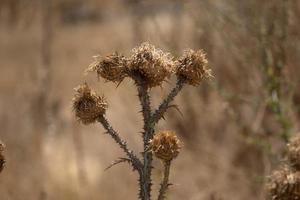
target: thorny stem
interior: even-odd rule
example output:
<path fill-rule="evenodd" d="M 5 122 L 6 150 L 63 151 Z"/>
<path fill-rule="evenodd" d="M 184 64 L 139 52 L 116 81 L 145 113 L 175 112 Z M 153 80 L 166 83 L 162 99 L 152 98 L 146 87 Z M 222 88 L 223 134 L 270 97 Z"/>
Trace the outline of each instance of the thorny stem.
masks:
<path fill-rule="evenodd" d="M 156 111 L 152 114 L 151 107 L 150 98 L 147 85 L 143 78 L 138 74 L 131 74 L 132 78 L 134 79 L 137 86 L 138 94 L 139 99 L 141 103 L 144 122 L 143 143 L 144 141 L 143 164 L 143 168 L 141 173 L 140 171 L 140 180 L 139 178 L 140 186 L 140 199 L 145 200 L 151 200 L 151 190 L 152 182 L 151 178 L 152 166 L 152 152 L 148 150 L 149 142 L 153 138 L 154 132 L 154 128 L 157 122 L 161 119 L 168 108 L 170 103 L 171 103 L 183 87 L 184 83 L 184 79 L 179 79 L 176 84 L 176 85 L 171 91 L 168 96 L 164 99 Z M 164 198 L 164 194 L 168 186 L 168 178 L 169 174 L 170 162 L 165 162 L 165 176 L 159 197 L 159 200 Z"/>
<path fill-rule="evenodd" d="M 160 105 L 156 111 L 155 109 L 155 111 L 151 117 L 151 122 L 154 126 L 164 115 L 164 114 L 167 110 L 169 106 L 170 102 L 172 102 L 177 95 L 181 90 L 183 87 L 184 83 L 183 79 L 178 79 L 178 80 L 175 87 L 173 88 L 169 94 L 163 101 Z"/>
<path fill-rule="evenodd" d="M 141 174 L 140 181 L 141 190 L 140 193 L 140 198 L 144 200 L 150 200 L 151 196 L 151 187 L 152 183 L 151 182 L 152 160 L 152 152 L 148 151 L 147 150 L 149 143 L 150 139 L 152 139 L 154 131 L 154 126 L 150 124 L 151 117 L 151 113 L 150 98 L 147 86 L 145 82 L 140 76 L 137 75 L 134 77 L 137 85 L 138 92 L 138 96 L 141 103 L 144 122 L 144 127 L 143 138 L 144 146 L 143 159 L 144 163 L 143 168 L 143 173 Z"/>
<path fill-rule="evenodd" d="M 163 178 L 159 192 L 158 200 L 163 200 L 165 199 L 165 195 L 169 185 L 170 185 L 169 182 L 169 177 L 170 171 L 171 161 L 165 161 L 164 164 L 164 173 Z"/>
<path fill-rule="evenodd" d="M 107 132 L 114 140 L 126 154 L 129 158 L 135 170 L 137 170 L 141 175 L 141 170 L 143 165 L 139 159 L 133 152 L 132 150 L 129 150 L 127 144 L 113 128 L 109 123 L 105 116 L 99 116 L 98 121 L 100 122 Z"/>

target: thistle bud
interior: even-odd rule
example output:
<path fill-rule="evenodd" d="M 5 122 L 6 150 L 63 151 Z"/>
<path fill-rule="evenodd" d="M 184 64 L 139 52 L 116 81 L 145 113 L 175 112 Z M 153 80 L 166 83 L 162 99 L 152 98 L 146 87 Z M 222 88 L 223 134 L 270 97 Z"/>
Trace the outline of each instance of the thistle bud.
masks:
<path fill-rule="evenodd" d="M 5 164 L 5 159 L 3 155 L 2 154 L 4 150 L 5 147 L 4 144 L 1 143 L 1 140 L 0 142 L 0 173 L 3 169 Z"/>
<path fill-rule="evenodd" d="M 292 167 L 294 167 L 296 169 L 300 170 L 300 135 L 298 135 L 291 139 L 289 143 L 287 145 L 287 153 L 289 161 Z"/>
<path fill-rule="evenodd" d="M 179 151 L 182 146 L 180 141 L 177 137 L 174 131 L 162 131 L 158 133 L 157 133 L 150 142 L 150 147 L 152 151 L 155 155 L 156 157 L 165 161 L 169 161 L 177 157 L 179 153 Z"/>
<path fill-rule="evenodd" d="M 138 47 L 133 49 L 133 54 L 129 60 L 128 67 L 130 72 L 136 72 L 144 79 L 146 83 L 149 88 L 161 85 L 164 80 L 169 77 L 173 71 L 174 63 L 172 58 L 169 53 L 165 53 L 161 50 L 157 49 L 152 45 L 148 43 L 144 43 Z"/>
<path fill-rule="evenodd" d="M 196 51 L 192 50 L 189 50 L 185 51 L 182 57 L 178 59 L 176 73 L 178 77 L 182 79 L 186 83 L 194 86 L 199 85 L 201 81 L 205 78 L 211 77 L 211 71 L 208 67 L 208 62 L 203 51 L 201 50 Z"/>
<path fill-rule="evenodd" d="M 273 172 L 273 173 L 270 177 L 269 183 L 267 184 L 267 188 L 269 192 L 270 198 L 270 199 L 275 200 L 295 200 L 300 199 L 300 172 L 294 172 L 291 170 L 286 166 L 283 167 L 283 168 Z"/>
<path fill-rule="evenodd" d="M 94 91 L 90 89 L 88 85 L 86 83 L 82 85 L 81 85 L 76 88 L 75 89 L 76 93 L 74 98 L 73 99 L 73 108 L 75 112 L 76 118 L 84 124 L 88 124 L 93 123 L 97 120 L 98 117 L 104 114 L 107 108 L 107 103 L 104 98 L 97 95 Z"/>
<path fill-rule="evenodd" d="M 125 64 L 126 66 L 126 60 L 124 56 L 117 54 L 119 53 L 114 53 L 114 54 L 106 56 L 106 57 L 95 56 L 95 61 L 91 64 L 89 66 L 87 70 L 87 72 L 94 71 L 97 73 L 98 77 L 101 77 L 108 81 L 110 81 L 118 83 L 122 81 L 126 76 L 126 69 Z"/>

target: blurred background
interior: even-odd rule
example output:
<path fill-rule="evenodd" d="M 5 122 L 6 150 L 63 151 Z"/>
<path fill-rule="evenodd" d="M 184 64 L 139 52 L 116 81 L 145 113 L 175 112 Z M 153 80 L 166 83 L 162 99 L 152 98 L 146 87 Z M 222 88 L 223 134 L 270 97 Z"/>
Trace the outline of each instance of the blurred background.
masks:
<path fill-rule="evenodd" d="M 171 176 L 172 186 L 168 194 L 168 200 L 258 200 L 265 199 L 265 184 L 267 175 L 280 163 L 285 153 L 284 146 L 288 138 L 299 132 L 300 106 L 300 40 L 299 36 L 300 0 L 254 0 L 250 1 L 230 0 L 47 0 L 0 0 L 0 138 L 6 145 L 6 167 L 0 175 L 0 200 L 98 200 L 137 199 L 137 175 L 125 164 L 118 165 L 107 171 L 103 170 L 112 162 L 124 154 L 99 125 L 84 126 L 76 122 L 71 106 L 71 100 L 74 92 L 73 88 L 85 81 L 92 85 L 98 93 L 105 94 L 109 103 L 108 117 L 113 125 L 129 142 L 129 146 L 138 152 L 142 149 L 140 134 L 142 127 L 140 109 L 133 83 L 128 79 L 119 86 L 96 79 L 96 74 L 84 75 L 84 71 L 93 60 L 94 55 L 104 55 L 116 51 L 129 55 L 131 49 L 142 42 L 147 41 L 177 57 L 187 48 L 205 49 L 214 78 L 198 87 L 186 86 L 176 99 L 183 116 L 175 110 L 170 110 L 164 122 L 160 123 L 157 129 L 175 129 L 185 144 L 180 156 L 174 161 Z M 152 90 L 153 108 L 167 94 L 174 81 Z M 156 160 L 153 176 L 154 180 L 153 190 L 156 195 L 161 177 L 161 163 Z"/>

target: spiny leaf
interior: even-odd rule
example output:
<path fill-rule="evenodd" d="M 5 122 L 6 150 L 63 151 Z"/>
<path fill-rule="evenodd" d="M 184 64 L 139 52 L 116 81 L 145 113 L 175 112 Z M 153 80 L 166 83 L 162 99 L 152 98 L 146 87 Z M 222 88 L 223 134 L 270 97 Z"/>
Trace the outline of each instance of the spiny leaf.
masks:
<path fill-rule="evenodd" d="M 116 160 L 109 165 L 109 166 L 104 169 L 104 171 L 105 171 L 118 164 L 125 162 L 131 163 L 131 160 L 127 158 L 120 158 Z"/>
<path fill-rule="evenodd" d="M 169 105 L 167 108 L 167 109 L 172 108 L 173 108 L 179 112 L 182 117 L 183 117 L 183 114 L 180 110 L 178 105 L 174 104 L 175 105 Z"/>
<path fill-rule="evenodd" d="M 125 79 L 122 80 L 119 82 L 118 83 L 116 86 L 117 89 L 123 81 Z"/>

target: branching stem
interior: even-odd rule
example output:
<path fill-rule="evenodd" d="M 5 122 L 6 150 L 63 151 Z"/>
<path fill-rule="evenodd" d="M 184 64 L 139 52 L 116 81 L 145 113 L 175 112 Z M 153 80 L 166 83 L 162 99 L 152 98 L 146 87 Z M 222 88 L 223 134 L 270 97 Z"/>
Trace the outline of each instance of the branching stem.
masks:
<path fill-rule="evenodd" d="M 164 99 L 156 111 L 153 114 L 151 110 L 151 105 L 148 87 L 144 79 L 138 74 L 131 74 L 132 78 L 134 79 L 137 86 L 138 94 L 139 99 L 141 104 L 144 123 L 143 140 L 144 144 L 143 161 L 143 166 L 142 173 L 140 173 L 140 180 L 139 178 L 140 186 L 140 199 L 145 200 L 151 200 L 151 188 L 152 182 L 151 178 L 152 168 L 152 161 L 153 159 L 152 152 L 148 151 L 149 141 L 153 138 L 154 134 L 154 128 L 156 124 L 163 116 L 169 107 L 170 104 L 174 99 L 183 87 L 184 81 L 181 79 L 178 80 L 175 87 L 171 91 L 168 96 Z M 170 162 L 165 162 L 165 177 L 161 187 L 161 191 L 159 197 L 162 200 L 168 186 L 168 178 L 169 174 Z"/>
<path fill-rule="evenodd" d="M 100 122 L 107 132 L 114 140 L 126 154 L 131 161 L 132 165 L 136 171 L 137 170 L 140 174 L 141 173 L 142 167 L 143 165 L 139 158 L 133 153 L 133 151 L 128 148 L 126 141 L 122 140 L 120 136 L 113 128 L 105 117 L 106 116 L 100 116 L 98 119 L 99 123 Z"/>
<path fill-rule="evenodd" d="M 156 111 L 154 111 L 153 115 L 151 117 L 151 123 L 154 125 L 163 117 L 169 106 L 169 105 L 174 99 L 181 90 L 182 89 L 184 85 L 184 81 L 181 79 L 179 79 L 176 84 L 176 85 L 171 91 L 168 96 L 164 99 Z"/>

